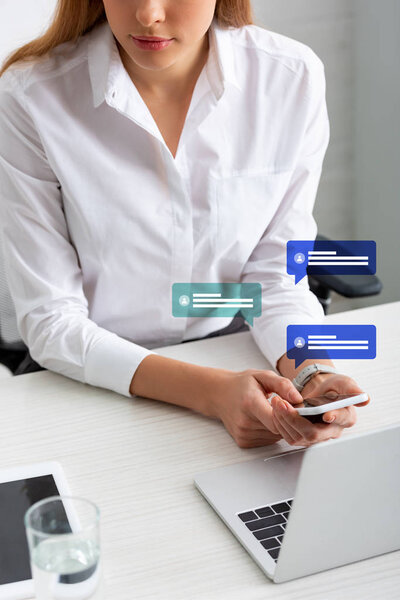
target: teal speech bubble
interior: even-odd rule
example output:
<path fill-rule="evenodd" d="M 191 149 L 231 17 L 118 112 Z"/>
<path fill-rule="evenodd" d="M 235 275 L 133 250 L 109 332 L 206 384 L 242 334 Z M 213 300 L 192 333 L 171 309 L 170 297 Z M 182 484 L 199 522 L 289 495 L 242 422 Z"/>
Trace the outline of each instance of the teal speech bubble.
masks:
<path fill-rule="evenodd" d="M 253 326 L 254 317 L 261 317 L 261 297 L 262 289 L 260 283 L 173 283 L 172 288 L 172 313 L 174 317 L 234 317 L 240 310 L 246 322 Z"/>

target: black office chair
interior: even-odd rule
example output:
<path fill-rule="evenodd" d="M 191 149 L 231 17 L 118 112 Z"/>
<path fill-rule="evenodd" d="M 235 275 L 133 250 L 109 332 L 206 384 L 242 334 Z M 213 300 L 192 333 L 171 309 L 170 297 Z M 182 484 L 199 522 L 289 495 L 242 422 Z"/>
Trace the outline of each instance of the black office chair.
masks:
<path fill-rule="evenodd" d="M 31 360 L 28 349 L 24 342 L 22 341 L 19 333 L 17 327 L 14 305 L 7 286 L 3 260 L 2 254 L 0 251 L 0 364 L 5 365 L 14 375 L 29 372 Z M 35 363 L 30 367 L 35 371 L 44 369 Z"/>
<path fill-rule="evenodd" d="M 28 348 L 21 339 L 17 327 L 14 306 L 7 287 L 2 264 L 0 260 L 0 364 L 4 365 L 14 374 L 26 357 L 28 352 Z"/>
<path fill-rule="evenodd" d="M 6 285 L 5 275 L 0 255 L 0 364 L 4 364 L 15 375 L 44 370 L 39 364 L 32 360 L 27 347 L 21 339 L 17 327 L 14 306 Z M 331 292 L 335 291 L 342 296 L 350 298 L 357 298 L 375 295 L 379 294 L 382 289 L 382 284 L 376 275 L 360 275 L 356 276 L 346 275 L 308 275 L 309 287 L 317 297 L 327 315 L 331 300 Z M 316 240 L 329 240 L 325 236 L 318 235 Z"/>

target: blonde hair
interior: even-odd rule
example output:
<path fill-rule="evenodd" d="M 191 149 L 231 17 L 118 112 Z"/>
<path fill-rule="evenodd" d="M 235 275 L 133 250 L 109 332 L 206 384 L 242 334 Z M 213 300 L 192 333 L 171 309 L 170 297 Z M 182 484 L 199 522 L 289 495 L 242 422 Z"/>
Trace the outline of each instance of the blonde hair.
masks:
<path fill-rule="evenodd" d="M 79 37 L 87 33 L 100 23 L 107 21 L 102 0 L 58 0 L 53 19 L 45 33 L 14 51 L 5 60 L 0 71 L 0 77 L 14 62 L 38 60 L 58 45 L 70 41 L 76 42 Z M 249 24 L 253 24 L 252 10 L 250 0 L 216 0 L 215 16 L 219 24 L 223 27 L 239 27 Z"/>

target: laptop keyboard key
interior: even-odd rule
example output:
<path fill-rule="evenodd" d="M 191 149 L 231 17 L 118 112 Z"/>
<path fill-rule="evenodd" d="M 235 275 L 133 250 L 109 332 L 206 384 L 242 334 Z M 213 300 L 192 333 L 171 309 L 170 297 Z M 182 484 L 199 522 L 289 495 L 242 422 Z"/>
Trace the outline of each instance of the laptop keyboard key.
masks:
<path fill-rule="evenodd" d="M 278 536 L 283 534 L 283 530 L 281 526 L 273 526 L 275 527 L 271 527 L 253 532 L 253 534 L 258 540 L 262 540 L 267 539 Z"/>
<path fill-rule="evenodd" d="M 281 513 L 286 512 L 290 510 L 290 504 L 289 506 L 287 502 L 280 502 L 282 503 L 273 504 L 272 507 L 276 513 Z"/>
<path fill-rule="evenodd" d="M 260 542 L 265 549 L 269 550 L 277 547 L 280 545 L 276 538 L 271 538 Z"/>
<path fill-rule="evenodd" d="M 268 552 L 273 559 L 275 560 L 277 559 L 279 554 L 280 548 L 275 548 L 271 550 L 268 550 Z"/>
<path fill-rule="evenodd" d="M 259 509 L 255 509 L 254 513 L 255 512 L 259 517 L 266 517 L 271 516 L 275 514 L 271 507 L 267 506 Z"/>
<path fill-rule="evenodd" d="M 240 519 L 244 522 L 257 519 L 258 518 L 254 511 L 247 511 L 249 512 L 245 512 L 238 515 Z"/>
<path fill-rule="evenodd" d="M 262 546 L 266 549 L 272 558 L 276 561 L 278 557 L 293 499 L 293 498 L 270 505 L 255 509 L 238 514 L 239 518 L 246 524 L 246 526 L 260 542 Z"/>
<path fill-rule="evenodd" d="M 267 517 L 248 522 L 245 523 L 248 528 L 252 531 L 268 527 L 282 523 L 285 523 L 285 519 L 279 514 L 271 517 Z"/>

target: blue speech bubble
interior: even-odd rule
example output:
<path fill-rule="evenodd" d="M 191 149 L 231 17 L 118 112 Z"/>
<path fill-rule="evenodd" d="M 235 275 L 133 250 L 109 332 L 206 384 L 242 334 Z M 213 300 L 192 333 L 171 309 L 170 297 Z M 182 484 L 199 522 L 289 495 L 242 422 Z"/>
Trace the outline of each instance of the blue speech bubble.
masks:
<path fill-rule="evenodd" d="M 296 369 L 306 359 L 374 359 L 376 355 L 376 327 L 372 325 L 344 325 L 309 324 L 305 325 L 288 325 L 287 330 L 287 357 L 295 360 Z"/>
<path fill-rule="evenodd" d="M 172 287 L 172 313 L 174 317 L 234 317 L 240 309 L 245 320 L 252 326 L 254 318 L 261 316 L 261 297 L 262 289 L 260 283 L 174 283 Z"/>
<path fill-rule="evenodd" d="M 376 270 L 376 241 L 369 241 L 339 240 L 334 241 L 328 240 L 292 240 L 287 242 L 287 274 L 294 275 L 296 284 L 307 275 L 321 275 L 342 274 L 357 275 L 374 274 Z"/>

